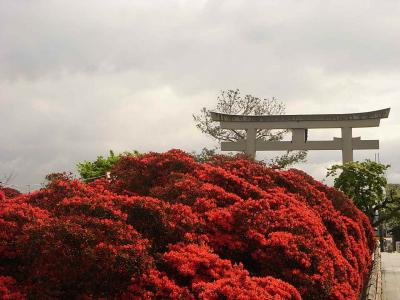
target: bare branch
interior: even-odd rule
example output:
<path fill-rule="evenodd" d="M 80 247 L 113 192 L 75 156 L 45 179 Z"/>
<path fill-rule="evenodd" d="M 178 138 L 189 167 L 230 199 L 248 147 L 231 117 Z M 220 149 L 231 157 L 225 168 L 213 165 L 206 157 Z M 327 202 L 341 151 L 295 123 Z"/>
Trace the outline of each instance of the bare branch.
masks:
<path fill-rule="evenodd" d="M 262 99 L 248 94 L 242 97 L 239 90 L 229 90 L 221 91 L 220 95 L 217 98 L 217 103 L 216 108 L 212 110 L 205 108 L 201 110 L 199 115 L 192 115 L 198 129 L 199 129 L 204 133 L 219 141 L 227 141 L 234 142 L 240 140 L 245 139 L 246 135 L 244 130 L 225 129 L 221 129 L 217 122 L 212 121 L 210 111 L 217 111 L 228 114 L 245 115 L 281 115 L 285 113 L 285 105 L 274 97 L 270 99 Z M 280 141 L 288 131 L 286 130 L 278 130 L 258 129 L 256 136 L 257 140 L 270 141 Z M 299 152 L 292 152 L 279 158 L 279 161 L 285 164 L 304 160 L 307 152 L 301 151 Z"/>

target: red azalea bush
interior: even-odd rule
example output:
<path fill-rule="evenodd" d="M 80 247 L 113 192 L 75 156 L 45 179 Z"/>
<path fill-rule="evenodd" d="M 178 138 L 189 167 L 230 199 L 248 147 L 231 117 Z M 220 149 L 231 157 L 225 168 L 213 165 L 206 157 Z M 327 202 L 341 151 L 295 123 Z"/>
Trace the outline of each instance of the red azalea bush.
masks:
<path fill-rule="evenodd" d="M 6 198 L 10 198 L 8 199 L 14 198 L 20 195 L 21 194 L 18 190 L 8 187 L 0 185 L 0 195 L 2 194 L 4 195 L 3 197 Z M 0 196 L 0 198 L 1 200 L 2 196 Z"/>
<path fill-rule="evenodd" d="M 278 171 L 240 156 L 235 157 L 217 156 L 209 163 L 198 163 L 189 155 L 177 149 L 164 153 L 151 153 L 138 156 L 124 156 L 113 168 L 111 181 L 103 179 L 86 184 L 66 177 L 55 178 L 43 189 L 28 195 L 20 195 L 10 200 L 0 191 L 0 254 L 0 298 L 8 299 L 280 299 L 357 299 L 365 283 L 371 263 L 371 253 L 374 246 L 372 230 L 367 218 L 341 193 L 318 182 L 298 170 Z"/>
<path fill-rule="evenodd" d="M 0 276 L 0 299 L 9 300 L 19 300 L 26 299 L 26 295 L 22 294 L 19 290 L 18 292 L 18 287 L 16 286 L 16 282 L 13 278 L 9 277 Z"/>

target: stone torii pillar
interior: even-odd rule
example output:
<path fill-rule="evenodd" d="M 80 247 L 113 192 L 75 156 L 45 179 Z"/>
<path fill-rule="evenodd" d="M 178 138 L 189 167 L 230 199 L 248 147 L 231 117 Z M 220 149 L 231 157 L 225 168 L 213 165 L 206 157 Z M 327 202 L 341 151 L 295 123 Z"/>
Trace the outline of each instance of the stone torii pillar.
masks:
<path fill-rule="evenodd" d="M 352 135 L 352 128 L 374 127 L 378 127 L 382 118 L 388 118 L 390 110 L 390 108 L 369 112 L 346 114 L 320 114 L 298 115 L 269 115 L 263 116 L 233 115 L 211 112 L 211 117 L 213 121 L 219 121 L 222 129 L 246 130 L 246 139 L 241 140 L 234 142 L 221 142 L 221 151 L 242 151 L 254 159 L 257 151 L 277 151 L 300 150 L 342 150 L 342 162 L 345 163 L 353 160 L 353 150 L 370 149 L 379 149 L 379 140 L 363 140 L 359 137 L 354 138 Z M 267 142 L 256 139 L 257 129 L 289 129 L 292 133 L 292 141 L 271 141 Z M 341 138 L 333 138 L 333 140 L 319 141 L 308 141 L 307 136 L 308 130 L 317 128 L 341 128 Z"/>
<path fill-rule="evenodd" d="M 343 164 L 350 161 L 353 161 L 353 155 L 352 134 L 352 127 L 342 127 L 341 130 L 342 139 L 341 137 L 342 147 L 342 160 Z M 379 149 L 379 140 L 376 148 L 372 147 L 368 149 Z"/>

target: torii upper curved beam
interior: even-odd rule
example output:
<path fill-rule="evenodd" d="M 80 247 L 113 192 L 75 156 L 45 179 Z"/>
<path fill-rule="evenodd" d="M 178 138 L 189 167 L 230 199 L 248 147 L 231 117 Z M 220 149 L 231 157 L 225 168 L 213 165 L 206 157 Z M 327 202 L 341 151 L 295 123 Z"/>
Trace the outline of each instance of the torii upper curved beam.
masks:
<path fill-rule="evenodd" d="M 379 126 L 380 119 L 389 117 L 390 108 L 383 109 L 374 111 L 358 113 L 336 114 L 314 114 L 292 115 L 265 115 L 261 116 L 249 115 L 234 115 L 215 112 L 211 112 L 211 117 L 213 121 L 221 122 L 221 127 L 228 129 L 242 129 L 253 128 L 256 124 L 258 129 L 281 129 L 304 128 L 335 128 L 350 127 L 354 128 L 363 127 L 374 127 Z"/>

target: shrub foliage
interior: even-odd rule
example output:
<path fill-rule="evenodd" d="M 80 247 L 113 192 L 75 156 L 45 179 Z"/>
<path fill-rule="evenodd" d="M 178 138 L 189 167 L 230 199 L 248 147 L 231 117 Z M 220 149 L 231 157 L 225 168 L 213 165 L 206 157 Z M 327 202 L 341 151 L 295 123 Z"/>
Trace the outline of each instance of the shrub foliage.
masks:
<path fill-rule="evenodd" d="M 1 192 L 0 212 L 0 298 L 5 299 L 275 299 L 357 299 L 364 285 L 371 263 L 371 253 L 374 246 L 372 231 L 368 218 L 356 208 L 344 194 L 322 184 L 298 170 L 278 171 L 242 157 L 216 156 L 207 163 L 195 162 L 191 156 L 179 150 L 172 150 L 165 153 L 151 153 L 138 156 L 124 156 L 114 166 L 110 181 L 103 179 L 88 183 L 61 177 L 50 182 L 47 187 L 33 193 L 9 198 Z"/>

